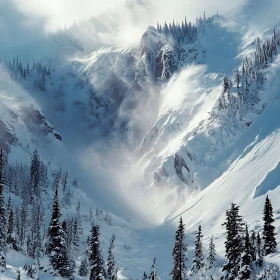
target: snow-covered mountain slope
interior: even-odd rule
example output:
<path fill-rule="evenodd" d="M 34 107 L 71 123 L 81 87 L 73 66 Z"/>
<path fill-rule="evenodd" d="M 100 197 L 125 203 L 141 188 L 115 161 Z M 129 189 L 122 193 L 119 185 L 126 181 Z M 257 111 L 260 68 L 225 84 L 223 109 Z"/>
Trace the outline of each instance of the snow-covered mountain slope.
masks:
<path fill-rule="evenodd" d="M 112 227 L 101 221 L 102 247 L 107 248 L 111 233 L 116 233 L 118 238 L 116 255 L 121 269 L 119 279 L 138 278 L 147 269 L 154 257 L 158 257 L 158 268 L 163 280 L 169 278 L 174 231 L 179 217 L 183 217 L 189 235 L 188 244 L 193 242 L 192 234 L 201 224 L 204 232 L 204 246 L 214 234 L 220 261 L 223 262 L 225 234 L 221 226 L 231 202 L 237 203 L 251 230 L 259 231 L 262 226 L 262 214 L 265 195 L 271 197 L 276 220 L 277 240 L 280 241 L 279 206 L 279 126 L 279 74 L 280 58 L 277 52 L 266 58 L 265 65 L 256 65 L 254 58 L 260 54 L 257 36 L 262 44 L 273 37 L 273 29 L 279 25 L 278 19 L 272 16 L 279 5 L 276 0 L 267 5 L 260 1 L 248 1 L 248 3 L 224 15 L 200 19 L 193 27 L 186 22 L 147 28 L 138 46 L 128 47 L 106 45 L 102 46 L 90 36 L 91 27 L 101 24 L 93 21 L 54 33 L 43 39 L 10 49 L 0 48 L 1 63 L 0 94 L 0 145 L 8 154 L 9 163 L 28 162 L 35 148 L 54 174 L 61 166 L 65 172 L 68 168 L 73 179 L 78 178 L 80 189 L 75 194 L 83 201 L 84 225 L 83 243 L 89 234 L 88 213 L 90 208 L 101 207 L 123 217 L 133 218 L 134 225 L 114 216 L 117 223 Z M 222 94 L 222 83 L 225 75 L 233 81 L 226 98 Z M 242 72 L 244 67 L 248 73 L 242 74 L 241 82 L 236 81 L 236 67 Z M 75 209 L 78 199 L 74 198 L 72 209 L 62 208 L 65 216 Z M 279 263 L 279 252 L 268 257 L 267 261 Z M 151 229 L 138 228 L 143 222 L 147 225 L 161 225 Z M 7 278 L 16 276 L 14 268 L 10 267 L 7 272 Z M 248 94 L 240 98 L 240 88 Z M 8 260 L 13 267 L 22 265 Z M 194 253 L 190 244 L 189 257 Z"/>

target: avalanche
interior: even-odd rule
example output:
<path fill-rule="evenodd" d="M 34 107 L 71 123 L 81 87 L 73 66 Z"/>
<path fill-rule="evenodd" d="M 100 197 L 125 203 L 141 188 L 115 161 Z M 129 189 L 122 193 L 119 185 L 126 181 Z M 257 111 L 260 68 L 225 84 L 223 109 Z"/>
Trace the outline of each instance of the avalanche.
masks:
<path fill-rule="evenodd" d="M 279 279 L 280 255 L 279 248 L 264 257 L 262 266 L 248 264 L 249 238 L 253 233 L 262 235 L 264 205 L 267 194 L 273 207 L 276 242 L 280 244 L 280 186 L 279 165 L 280 151 L 279 94 L 280 58 L 279 53 L 280 43 L 279 22 L 275 14 L 280 4 L 275 0 L 266 5 L 262 0 L 253 1 L 249 0 L 229 12 L 208 17 L 204 15 L 191 24 L 186 20 L 161 23 L 146 28 L 138 45 L 116 46 L 103 41 L 110 33 L 108 25 L 94 18 L 51 33 L 43 38 L 33 38 L 11 46 L 7 40 L 0 48 L 0 148 L 4 150 L 3 169 L 5 205 L 0 210 L 6 208 L 7 228 L 3 225 L 0 237 L 7 231 L 10 235 L 6 253 L 0 248 L 0 253 L 5 255 L 7 266 L 0 271 L 0 279 L 60 279 L 62 274 L 70 279 L 115 279 L 153 279 L 220 279 L 229 254 L 225 250 L 230 230 L 224 226 L 230 207 L 237 205 L 245 225 L 236 225 L 236 252 L 237 279 L 244 279 L 249 270 L 253 271 L 249 279 Z M 177 256 L 183 256 L 182 268 Z M 180 266 L 181 275 L 175 273 Z M 244 250 L 241 255 L 238 243 Z"/>

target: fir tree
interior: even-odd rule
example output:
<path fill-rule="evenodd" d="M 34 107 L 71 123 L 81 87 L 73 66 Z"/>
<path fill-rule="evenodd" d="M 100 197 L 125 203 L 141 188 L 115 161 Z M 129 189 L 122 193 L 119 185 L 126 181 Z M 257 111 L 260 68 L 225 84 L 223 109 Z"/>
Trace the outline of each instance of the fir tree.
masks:
<path fill-rule="evenodd" d="M 53 207 L 52 216 L 49 228 L 48 233 L 49 240 L 47 246 L 47 253 L 49 256 L 51 264 L 54 270 L 58 271 L 61 276 L 70 276 L 69 262 L 66 249 L 64 237 L 64 233 L 59 220 L 61 215 L 60 213 L 60 209 L 58 197 L 58 190 L 56 187 L 53 203 Z"/>
<path fill-rule="evenodd" d="M 81 263 L 80 267 L 78 272 L 79 276 L 86 277 L 88 274 L 89 273 L 88 268 L 87 260 L 85 258 Z"/>
<path fill-rule="evenodd" d="M 16 249 L 16 244 L 13 234 L 14 236 L 14 213 L 12 209 L 10 209 L 9 212 L 8 216 L 7 231 L 7 244 L 10 244 L 13 249 Z"/>
<path fill-rule="evenodd" d="M 149 276 L 149 280 L 159 280 L 158 274 L 156 266 L 156 258 L 154 258 L 153 263 L 151 266 L 151 271 Z"/>
<path fill-rule="evenodd" d="M 216 253 L 214 241 L 213 236 L 212 237 L 210 240 L 209 247 L 209 251 L 207 259 L 207 269 L 213 269 L 211 268 L 215 267 L 216 259 Z"/>
<path fill-rule="evenodd" d="M 73 234 L 73 238 L 72 236 L 73 242 L 73 250 L 74 258 L 77 258 L 79 255 L 79 245 L 80 239 L 79 235 L 78 222 L 76 218 L 74 221 Z"/>
<path fill-rule="evenodd" d="M 256 238 L 255 231 L 252 231 L 252 233 L 250 237 L 251 255 L 252 261 L 256 261 Z"/>
<path fill-rule="evenodd" d="M 89 241 L 89 260 L 91 268 L 90 276 L 90 280 L 104 280 L 106 279 L 106 275 L 104 265 L 104 261 L 101 252 L 99 238 L 99 226 L 95 225 L 93 225 L 91 231 L 91 237 Z"/>
<path fill-rule="evenodd" d="M 245 231 L 244 250 L 241 256 L 240 270 L 238 274 L 238 279 L 242 280 L 246 280 L 251 278 L 250 277 L 252 272 L 251 264 L 252 262 L 251 249 L 250 238 L 247 224 L 246 225 Z"/>
<path fill-rule="evenodd" d="M 143 275 L 143 280 L 147 280 L 148 278 L 147 274 L 146 273 L 145 271 Z"/>
<path fill-rule="evenodd" d="M 185 226 L 181 217 L 180 216 L 179 224 L 176 233 L 175 240 L 175 244 L 172 252 L 173 260 L 173 266 L 170 275 L 172 275 L 172 280 L 185 280 L 186 276 L 186 268 L 187 256 L 186 258 L 187 247 L 185 243 Z"/>
<path fill-rule="evenodd" d="M 1 148 L 0 155 L 0 266 L 2 267 L 6 267 L 6 262 L 5 258 L 6 252 L 7 230 L 7 225 L 6 212 L 4 194 L 3 195 L 4 188 L 3 169 L 3 152 Z"/>
<path fill-rule="evenodd" d="M 33 154 L 31 161 L 30 174 L 30 179 L 31 193 L 28 201 L 32 203 L 34 201 L 35 197 L 39 198 L 40 196 L 40 162 L 40 157 L 39 157 L 37 149 L 36 149 Z"/>
<path fill-rule="evenodd" d="M 115 247 L 115 235 L 113 235 L 111 239 L 109 248 L 108 252 L 108 256 L 106 264 L 107 264 L 107 280 L 117 280 L 117 271 L 118 271 L 116 262 L 115 258 L 113 254 L 113 251 Z"/>
<path fill-rule="evenodd" d="M 263 263 L 263 251 L 262 240 L 259 233 L 258 233 L 256 241 L 256 262 L 259 267 L 262 267 Z"/>
<path fill-rule="evenodd" d="M 273 225 L 274 221 L 273 214 L 273 210 L 270 199 L 269 199 L 267 195 L 265 203 L 263 220 L 264 220 L 263 236 L 263 240 L 264 254 L 267 255 L 276 252 L 277 242 L 276 244 L 275 232 L 275 228 Z"/>
<path fill-rule="evenodd" d="M 195 243 L 194 254 L 193 258 L 193 262 L 191 270 L 192 273 L 197 273 L 203 266 L 203 259 L 202 242 L 202 236 L 203 238 L 202 232 L 201 225 L 199 225 L 198 230 L 196 234 Z"/>
<path fill-rule="evenodd" d="M 237 275 L 239 270 L 239 266 L 241 259 L 241 254 L 243 250 L 243 240 L 242 236 L 244 223 L 243 224 L 242 218 L 239 214 L 239 208 L 236 204 L 232 203 L 230 209 L 226 211 L 226 222 L 223 224 L 226 228 L 226 239 L 225 243 L 227 263 L 223 267 L 223 273 L 220 279 L 234 279 Z"/>

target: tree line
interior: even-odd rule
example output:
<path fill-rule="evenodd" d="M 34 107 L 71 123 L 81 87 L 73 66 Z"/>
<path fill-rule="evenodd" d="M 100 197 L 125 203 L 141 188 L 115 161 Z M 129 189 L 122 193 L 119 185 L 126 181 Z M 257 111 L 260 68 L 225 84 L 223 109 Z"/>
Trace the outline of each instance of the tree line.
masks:
<path fill-rule="evenodd" d="M 5 162 L 2 149 L 0 152 L 0 267 L 6 268 L 6 254 L 9 248 L 15 250 L 35 260 L 36 264 L 23 266 L 29 276 L 33 278 L 37 275 L 39 269 L 46 272 L 67 277 L 71 277 L 76 269 L 79 275 L 84 276 L 90 264 L 90 252 L 93 250 L 95 234 L 99 234 L 96 223 L 98 221 L 105 221 L 110 227 L 112 224 L 112 218 L 110 214 L 100 209 L 96 209 L 94 214 L 91 208 L 87 216 L 88 222 L 94 226 L 92 233 L 87 242 L 87 251 L 81 253 L 80 243 L 80 237 L 83 233 L 82 220 L 80 209 L 80 202 L 77 203 L 75 215 L 66 217 L 61 220 L 61 211 L 60 204 L 61 202 L 66 209 L 73 204 L 73 190 L 78 188 L 78 182 L 76 178 L 70 183 L 69 176 L 69 171 L 63 173 L 61 169 L 53 174 L 53 185 L 51 186 L 49 180 L 49 166 L 43 162 L 39 155 L 37 150 L 34 151 L 30 163 L 30 167 L 21 164 L 11 165 Z M 111 241 L 106 264 L 108 267 L 108 279 L 115 279 L 116 271 L 116 264 L 113 254 L 115 235 Z M 54 190 L 54 198 L 52 204 L 52 212 L 49 224 L 46 218 L 46 206 L 43 200 L 51 194 Z M 4 193 L 12 195 L 22 201 L 21 206 L 13 207 L 12 199 L 10 195 L 6 204 Z M 41 266 L 40 262 L 46 255 L 49 259 L 51 269 Z M 80 267 L 75 267 L 79 256 L 83 256 L 84 260 L 81 263 Z M 62 199 L 59 203 L 59 195 Z"/>

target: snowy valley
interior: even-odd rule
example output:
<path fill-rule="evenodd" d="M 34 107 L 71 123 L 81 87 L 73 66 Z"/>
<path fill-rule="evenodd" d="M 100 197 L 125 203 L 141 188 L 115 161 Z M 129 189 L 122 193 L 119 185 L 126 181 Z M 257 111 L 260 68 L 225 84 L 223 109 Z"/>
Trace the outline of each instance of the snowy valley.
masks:
<path fill-rule="evenodd" d="M 245 0 L 229 11 L 208 15 L 207 11 L 193 20 L 181 17 L 144 26 L 140 37 L 132 41 L 123 39 L 119 32 L 130 36 L 129 30 L 119 24 L 116 11 L 108 11 L 91 18 L 39 36 L 28 16 L 10 2 L 0 3 L 0 8 L 7 12 L 0 21 L 0 35 L 3 39 L 0 45 L 0 217 L 0 279 L 89 279 L 93 280 L 142 279 L 156 280 L 233 279 L 280 279 L 280 116 L 280 19 L 277 13 L 280 7 L 278 1 L 272 0 L 269 5 L 260 0 Z M 145 11 L 147 3 L 139 0 L 125 2 L 125 9 L 133 15 Z M 11 40 L 7 31 L 12 21 L 15 37 Z M 24 28 L 30 24 L 33 29 L 28 32 Z"/>

